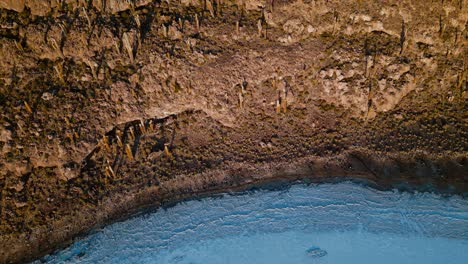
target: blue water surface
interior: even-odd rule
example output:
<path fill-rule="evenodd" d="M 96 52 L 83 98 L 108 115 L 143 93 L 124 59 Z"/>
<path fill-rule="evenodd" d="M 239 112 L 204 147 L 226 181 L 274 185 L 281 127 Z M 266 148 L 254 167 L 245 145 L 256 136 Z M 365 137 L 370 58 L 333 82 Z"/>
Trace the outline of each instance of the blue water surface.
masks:
<path fill-rule="evenodd" d="M 283 191 L 259 191 L 238 195 L 226 195 L 181 203 L 173 207 L 113 224 L 76 242 L 67 249 L 45 258 L 48 263 L 153 263 L 157 264 L 172 263 L 186 264 L 261 263 L 402 263 L 439 263 L 444 264 L 457 263 L 468 264 L 468 201 L 458 196 L 444 197 L 427 193 L 412 194 L 395 191 L 379 191 L 349 182 L 335 184 L 295 185 Z"/>

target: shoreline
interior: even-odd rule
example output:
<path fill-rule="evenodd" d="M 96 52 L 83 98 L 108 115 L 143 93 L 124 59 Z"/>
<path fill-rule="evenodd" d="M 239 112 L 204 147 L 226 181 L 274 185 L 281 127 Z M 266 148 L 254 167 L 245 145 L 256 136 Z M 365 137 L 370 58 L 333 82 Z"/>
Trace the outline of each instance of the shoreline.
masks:
<path fill-rule="evenodd" d="M 209 2 L 136 0 L 62 1 L 48 5 L 42 0 L 0 1 L 0 187 L 0 264 L 30 261 L 67 245 L 75 239 L 112 222 L 130 217 L 147 209 L 220 193 L 259 188 L 272 188 L 299 180 L 310 182 L 338 181 L 351 178 L 378 189 L 427 192 L 468 197 L 468 102 L 466 45 L 462 37 L 466 29 L 466 8 L 457 1 L 411 1 L 412 8 L 402 1 L 328 1 L 284 1 L 275 5 L 270 1 L 209 1 L 212 10 L 207 10 Z"/>
<path fill-rule="evenodd" d="M 217 169 L 202 173 L 199 177 L 215 179 L 219 179 L 219 175 L 224 175 L 223 181 L 192 187 L 192 190 L 186 188 L 189 184 L 189 177 L 178 177 L 179 185 L 160 184 L 161 186 L 154 186 L 128 194 L 118 194 L 107 198 L 96 208 L 89 208 L 76 215 L 67 216 L 47 227 L 41 227 L 34 230 L 28 238 L 25 234 L 7 239 L 2 237 L 3 243 L 8 250 L 2 253 L 2 262 L 9 263 L 35 261 L 46 255 L 67 247 L 76 240 L 93 232 L 109 224 L 126 220 L 162 207 L 170 207 L 187 200 L 200 199 L 225 193 L 234 193 L 260 189 L 269 189 L 284 188 L 295 183 L 323 183 L 349 181 L 354 181 L 378 190 L 388 190 L 432 192 L 444 195 L 459 195 L 466 199 L 467 187 L 463 186 L 453 189 L 457 185 L 457 181 L 463 181 L 463 174 L 453 175 L 447 173 L 449 180 L 444 188 L 438 188 L 430 189 L 431 181 L 436 175 L 429 175 L 423 178 L 412 176 L 406 168 L 403 173 L 394 176 L 388 181 L 383 174 L 367 170 L 368 165 L 379 170 L 390 169 L 383 167 L 375 167 L 379 162 L 376 160 L 366 160 L 367 166 L 357 167 L 346 169 L 339 165 L 344 161 L 353 162 L 356 153 L 347 153 L 332 157 L 310 157 L 287 164 L 264 164 L 247 168 L 242 164 L 231 165 L 232 167 L 243 166 L 243 170 L 237 171 L 241 175 L 251 175 L 238 177 L 236 182 L 232 180 L 233 175 L 227 170 Z M 449 173 L 461 173 L 440 166 L 445 157 L 433 158 L 431 166 L 437 166 Z M 388 156 L 384 158 L 380 157 L 378 161 L 389 161 L 396 157 Z M 462 154 L 449 159 L 453 162 L 457 162 L 457 158 L 464 158 Z M 409 160 L 407 156 L 401 155 L 399 161 Z M 319 168 L 325 165 L 330 169 L 322 172 Z M 460 170 L 467 169 L 468 164 L 462 164 Z M 415 165 L 413 170 L 414 176 L 419 171 Z"/>

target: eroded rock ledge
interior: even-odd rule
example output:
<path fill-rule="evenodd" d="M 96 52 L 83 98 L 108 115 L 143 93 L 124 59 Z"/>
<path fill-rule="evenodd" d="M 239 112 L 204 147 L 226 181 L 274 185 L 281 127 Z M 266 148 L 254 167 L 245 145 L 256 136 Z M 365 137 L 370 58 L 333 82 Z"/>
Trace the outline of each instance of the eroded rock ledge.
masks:
<path fill-rule="evenodd" d="M 361 179 L 377 188 L 428 191 L 467 196 L 468 146 L 466 59 L 466 8 L 462 1 L 343 1 L 117 1 L 1 1 L 0 26 L 0 263 L 19 262 L 34 259 L 65 245 L 76 236 L 147 206 L 154 206 L 200 195 L 248 188 L 265 182 L 304 180 Z"/>

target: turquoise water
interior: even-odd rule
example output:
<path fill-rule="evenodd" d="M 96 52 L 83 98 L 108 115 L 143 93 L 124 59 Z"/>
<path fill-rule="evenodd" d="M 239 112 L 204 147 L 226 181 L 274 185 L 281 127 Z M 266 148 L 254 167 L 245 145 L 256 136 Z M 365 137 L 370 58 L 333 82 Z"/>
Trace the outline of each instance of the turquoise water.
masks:
<path fill-rule="evenodd" d="M 45 258 L 48 263 L 171 263 L 190 264 L 255 263 L 441 263 L 468 263 L 468 201 L 456 196 L 446 197 L 425 193 L 410 194 L 395 191 L 387 192 L 379 191 L 349 182 L 336 184 L 296 185 L 281 191 L 259 191 L 238 195 L 228 195 L 181 203 L 173 207 L 113 224 L 76 242 L 67 249 Z M 308 256 L 307 249 L 318 248 L 322 254 Z"/>

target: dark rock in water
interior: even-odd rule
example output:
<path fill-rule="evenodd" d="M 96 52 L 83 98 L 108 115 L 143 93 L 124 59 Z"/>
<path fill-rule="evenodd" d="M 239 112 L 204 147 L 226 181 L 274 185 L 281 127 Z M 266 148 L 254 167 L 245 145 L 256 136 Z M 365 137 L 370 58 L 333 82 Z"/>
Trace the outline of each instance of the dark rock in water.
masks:
<path fill-rule="evenodd" d="M 306 252 L 309 256 L 316 258 L 323 257 L 327 255 L 327 251 L 323 250 L 318 247 L 312 246 L 314 247 L 309 248 Z"/>
<path fill-rule="evenodd" d="M 184 260 L 185 256 L 179 255 L 177 256 L 175 256 L 172 260 L 172 262 L 177 263 L 182 262 L 180 261 Z"/>

